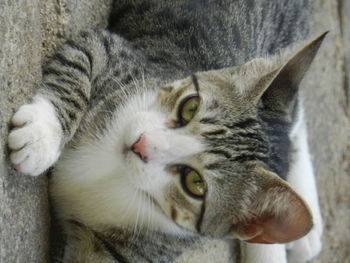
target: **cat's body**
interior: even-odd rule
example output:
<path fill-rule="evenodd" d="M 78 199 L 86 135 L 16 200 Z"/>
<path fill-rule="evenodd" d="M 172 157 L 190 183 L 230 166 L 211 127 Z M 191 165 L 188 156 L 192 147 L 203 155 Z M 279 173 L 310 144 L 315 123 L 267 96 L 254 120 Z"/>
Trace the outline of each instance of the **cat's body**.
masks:
<path fill-rule="evenodd" d="M 308 235 L 290 245 L 294 260 L 304 261 L 318 253 L 320 247 L 321 223 L 301 104 L 298 100 L 297 87 L 320 45 L 321 39 L 310 42 L 303 49 L 286 51 L 286 47 L 293 45 L 307 36 L 307 21 L 310 11 L 307 1 L 185 1 L 116 1 L 111 16 L 109 28 L 115 32 L 101 31 L 86 32 L 67 42 L 44 68 L 43 84 L 31 104 L 22 106 L 13 119 L 14 125 L 22 127 L 10 133 L 9 146 L 13 151 L 11 159 L 15 167 L 24 173 L 36 175 L 44 171 L 61 156 L 53 172 L 50 189 L 55 209 L 67 233 L 68 238 L 64 262 L 171 262 L 186 249 L 197 246 L 208 236 L 221 238 L 230 235 L 245 240 L 261 243 L 283 243 L 304 236 L 311 226 L 310 210 L 295 192 L 278 177 L 286 179 L 305 200 L 313 214 L 314 227 Z M 286 262 L 285 245 L 259 245 L 244 243 L 242 262 Z"/>

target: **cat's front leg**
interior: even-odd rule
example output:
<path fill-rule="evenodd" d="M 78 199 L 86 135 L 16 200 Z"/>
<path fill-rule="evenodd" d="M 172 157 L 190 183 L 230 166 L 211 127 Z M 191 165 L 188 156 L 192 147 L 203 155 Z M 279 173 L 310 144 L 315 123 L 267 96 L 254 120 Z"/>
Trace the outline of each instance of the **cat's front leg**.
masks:
<path fill-rule="evenodd" d="M 33 103 L 22 105 L 12 118 L 12 124 L 13 128 L 8 138 L 8 144 L 11 151 L 10 159 L 14 168 L 23 173 L 35 176 L 40 174 L 48 168 L 58 159 L 60 152 L 60 147 L 63 134 L 61 125 L 56 115 L 55 109 L 51 102 L 42 96 L 38 95 L 33 98 Z"/>
<path fill-rule="evenodd" d="M 104 88 L 92 83 L 99 83 L 100 78 L 107 78 L 108 67 L 111 57 L 115 58 L 114 64 L 116 71 L 125 68 L 124 64 L 126 59 L 120 60 L 117 54 L 112 52 L 116 50 L 125 55 L 129 49 L 127 42 L 118 36 L 102 30 L 83 32 L 73 39 L 68 41 L 61 47 L 53 58 L 43 67 L 43 77 L 41 85 L 31 103 L 21 106 L 12 119 L 13 129 L 9 132 L 8 145 L 11 152 L 10 156 L 13 167 L 25 174 L 38 175 L 51 166 L 58 158 L 61 150 L 67 142 L 71 140 L 77 130 L 84 115 L 89 107 L 91 98 Z"/>
<path fill-rule="evenodd" d="M 292 131 L 291 137 L 295 150 L 291 167 L 287 180 L 292 186 L 303 198 L 309 206 L 313 217 L 313 227 L 309 233 L 306 236 L 287 245 L 289 252 L 288 258 L 290 263 L 302 263 L 307 261 L 316 256 L 320 252 L 321 248 L 322 222 L 318 200 L 316 184 L 307 142 L 307 132 L 305 122 L 303 118 L 303 112 L 300 111 L 299 121 Z"/>
<path fill-rule="evenodd" d="M 241 263 L 287 263 L 286 252 L 284 244 L 257 244 L 251 243 L 241 242 Z"/>
<path fill-rule="evenodd" d="M 101 43 L 104 39 L 107 44 L 110 38 L 108 33 L 103 31 L 97 32 L 92 31 L 83 33 L 74 40 L 69 41 L 59 49 L 54 58 L 47 63 L 43 70 L 43 78 L 39 88 L 31 103 L 21 106 L 12 118 L 12 126 L 8 139 L 8 145 L 11 152 L 10 157 L 13 167 L 23 173 L 31 175 L 38 175 L 46 170 L 58 159 L 61 149 L 74 135 L 84 114 L 88 107 L 92 87 L 91 83 L 100 73 L 106 62 L 106 50 Z"/>

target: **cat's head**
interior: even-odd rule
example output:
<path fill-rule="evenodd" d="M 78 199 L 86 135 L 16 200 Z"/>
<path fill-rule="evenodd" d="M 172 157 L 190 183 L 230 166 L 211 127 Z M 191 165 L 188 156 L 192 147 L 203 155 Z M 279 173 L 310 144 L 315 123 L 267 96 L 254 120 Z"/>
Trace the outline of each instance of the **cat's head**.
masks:
<path fill-rule="evenodd" d="M 275 116 L 288 116 L 296 96 L 299 84 L 312 61 L 323 39 L 323 35 L 302 48 L 287 59 L 285 54 L 271 59 L 256 59 L 240 66 L 218 70 L 198 73 L 160 88 L 156 93 L 156 98 L 152 98 L 152 94 L 136 98 L 125 107 L 123 122 L 122 150 L 125 174 L 131 178 L 138 195 L 144 195 L 145 200 L 151 204 L 148 209 L 153 211 L 143 213 L 148 215 L 152 222 L 158 222 L 160 217 L 188 231 L 217 237 L 232 236 L 253 242 L 267 243 L 286 242 L 296 239 L 307 233 L 312 226 L 312 217 L 309 209 L 302 199 L 289 185 L 270 169 L 268 162 L 271 138 L 262 128 L 258 116 L 258 108 L 264 108 Z"/>

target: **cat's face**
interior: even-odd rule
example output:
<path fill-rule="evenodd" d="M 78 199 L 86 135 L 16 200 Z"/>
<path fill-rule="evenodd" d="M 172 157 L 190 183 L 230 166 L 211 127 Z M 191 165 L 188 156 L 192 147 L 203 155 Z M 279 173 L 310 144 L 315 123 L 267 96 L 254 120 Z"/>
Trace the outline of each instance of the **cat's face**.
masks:
<path fill-rule="evenodd" d="M 293 100 L 295 93 L 285 92 L 281 95 L 275 91 L 276 85 L 293 83 L 293 81 L 282 79 L 295 69 L 294 57 L 291 65 L 287 64 L 279 68 L 265 60 L 256 60 L 236 68 L 199 73 L 160 88 L 155 93 L 151 92 L 136 98 L 128 104 L 123 114 L 130 113 L 124 120 L 120 150 L 124 159 L 124 170 L 137 191 L 152 203 L 151 217 L 164 216 L 174 224 L 192 232 L 219 237 L 231 235 L 254 242 L 286 242 L 304 235 L 311 227 L 311 215 L 303 200 L 281 179 L 269 170 L 267 163 L 269 151 L 269 139 L 260 126 L 257 114 L 257 104 L 261 103 L 261 98 L 265 93 L 265 102 L 274 99 L 278 102 L 270 107 L 284 115 L 289 103 L 283 94 Z M 280 100 L 284 103 L 282 110 Z"/>
<path fill-rule="evenodd" d="M 241 94 L 232 78 L 214 71 L 195 75 L 160 88 L 154 96 L 153 101 L 144 109 L 130 113 L 124 132 L 123 156 L 125 160 L 125 170 L 134 183 L 135 187 L 151 200 L 154 209 L 153 218 L 162 213 L 175 224 L 189 231 L 216 236 L 234 235 L 232 226 L 250 218 L 255 199 L 265 184 L 284 185 L 276 176 L 264 170 L 268 147 L 266 139 L 257 120 L 256 105 Z M 259 166 L 263 172 L 258 171 Z"/>
<path fill-rule="evenodd" d="M 229 126 L 236 122 L 247 119 L 255 114 L 255 106 L 242 98 L 238 92 L 232 92 L 231 82 L 223 76 L 218 76 L 216 72 L 209 72 L 186 78 L 161 88 L 156 93 L 152 103 L 146 109 L 131 113 L 125 126 L 123 140 L 125 142 L 124 149 L 125 166 L 135 179 L 137 187 L 151 196 L 155 203 L 156 209 L 165 214 L 178 225 L 191 231 L 197 231 L 203 215 L 205 200 L 208 204 L 214 196 L 216 190 L 225 189 L 224 180 L 230 185 L 230 180 L 224 179 L 225 175 L 216 169 L 232 155 L 240 155 L 237 149 L 233 150 L 230 144 L 231 130 Z M 233 163 L 226 169 L 238 171 L 240 164 Z M 229 194 L 234 196 L 237 190 L 232 189 Z M 234 111 L 231 105 L 236 100 Z M 239 185 L 239 177 L 234 181 Z"/>

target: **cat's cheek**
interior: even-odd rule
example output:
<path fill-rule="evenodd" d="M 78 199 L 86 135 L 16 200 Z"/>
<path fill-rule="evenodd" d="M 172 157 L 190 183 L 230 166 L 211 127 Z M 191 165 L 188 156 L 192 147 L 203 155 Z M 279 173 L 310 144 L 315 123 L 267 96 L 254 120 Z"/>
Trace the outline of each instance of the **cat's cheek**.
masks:
<path fill-rule="evenodd" d="M 164 192 L 163 198 L 159 202 L 163 208 L 162 210 L 166 212 L 168 218 L 176 225 L 180 227 L 184 230 L 195 233 L 198 232 L 196 228 L 198 220 L 200 216 L 202 204 L 202 200 L 195 200 L 190 197 L 188 197 L 186 193 L 182 191 L 180 186 L 176 183 L 172 182 L 172 183 L 169 182 L 168 186 L 163 188 L 164 189 L 163 194 Z"/>
<path fill-rule="evenodd" d="M 53 106 L 49 101 L 42 97 L 35 96 L 32 104 L 27 104 L 20 107 L 13 117 L 12 120 L 13 127 L 8 138 L 8 145 L 11 152 L 10 157 L 13 168 L 14 168 L 24 174 L 35 176 L 40 174 L 50 167 L 58 158 L 60 154 L 60 146 L 63 134 L 61 127 Z"/>

